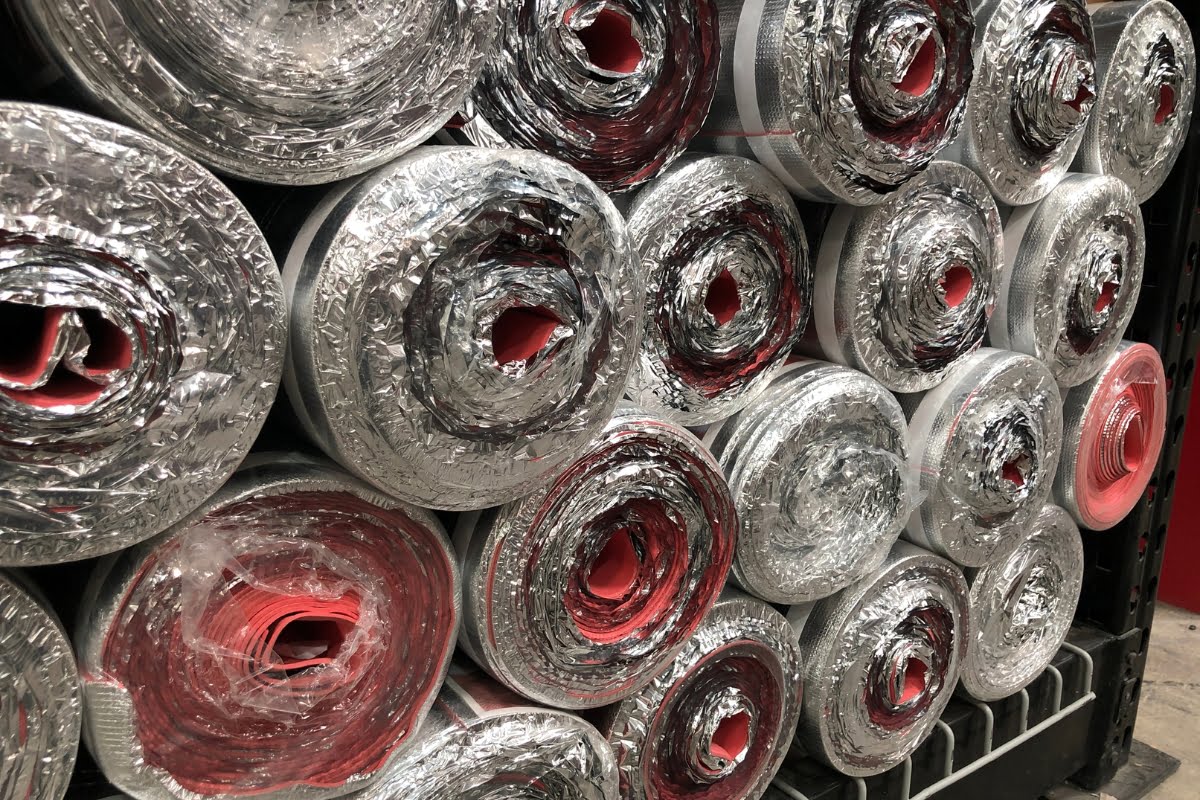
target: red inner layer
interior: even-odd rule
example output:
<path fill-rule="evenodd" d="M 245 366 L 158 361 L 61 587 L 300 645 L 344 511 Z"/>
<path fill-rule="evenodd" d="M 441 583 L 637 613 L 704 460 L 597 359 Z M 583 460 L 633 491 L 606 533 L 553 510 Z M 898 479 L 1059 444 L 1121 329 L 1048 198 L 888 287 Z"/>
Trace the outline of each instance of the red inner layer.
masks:
<path fill-rule="evenodd" d="M 491 333 L 493 350 L 497 363 L 502 365 L 529 360 L 535 356 L 545 347 L 557 326 L 561 324 L 557 316 L 547 308 L 538 307 L 514 307 L 503 312 L 493 324 Z"/>
<path fill-rule="evenodd" d="M 947 305 L 953 308 L 958 306 L 967 298 L 973 287 L 973 276 L 970 269 L 964 266 L 953 266 L 942 275 L 938 285 L 942 287 Z"/>
<path fill-rule="evenodd" d="M 619 531 L 610 538 L 596 558 L 592 565 L 586 581 L 588 590 L 595 596 L 611 600 L 619 600 L 627 596 L 635 583 L 640 567 L 640 561 L 630 535 L 625 531 Z"/>
<path fill-rule="evenodd" d="M 931 88 L 936 71 L 937 59 L 937 47 L 931 36 L 924 43 L 914 58 L 901 80 L 894 85 L 901 91 L 917 97 L 924 95 Z"/>
<path fill-rule="evenodd" d="M 1173 87 L 1168 84 L 1162 84 L 1159 89 L 1159 101 L 1155 116 L 1155 124 L 1160 125 L 1165 124 L 1168 120 L 1176 111 L 1176 93 Z"/>
<path fill-rule="evenodd" d="M 901 694 L 899 698 L 899 704 L 905 704 L 917 698 L 926 689 L 926 677 L 927 669 L 924 663 L 915 659 L 910 659 L 905 666 L 904 682 Z"/>
<path fill-rule="evenodd" d="M 745 713 L 739 713 L 722 719 L 713 734 L 710 745 L 710 750 L 712 754 L 727 761 L 732 761 L 743 755 L 748 748 L 750 741 L 750 717 Z"/>
<path fill-rule="evenodd" d="M 279 621 L 271 633 L 271 653 L 278 662 L 280 668 L 290 673 L 336 659 L 354 626 L 354 621 L 345 617 L 311 616 L 292 616 Z M 357 609 L 353 608 L 352 613 L 357 617 Z"/>
<path fill-rule="evenodd" d="M 1084 104 L 1095 95 L 1083 84 L 1080 84 L 1074 98 L 1065 103 L 1075 110 L 1081 112 Z"/>
<path fill-rule="evenodd" d="M 1025 486 L 1025 477 L 1020 467 L 1022 458 L 1016 458 L 1003 465 L 1002 472 L 1003 478 L 1008 481 L 1019 487 Z"/>
<path fill-rule="evenodd" d="M 1111 306 L 1115 298 L 1117 286 L 1114 282 L 1106 282 L 1103 286 L 1094 306 L 1095 312 L 1102 312 Z"/>
<path fill-rule="evenodd" d="M 722 326 L 730 322 L 742 307 L 738 283 L 727 269 L 721 272 L 712 282 L 708 289 L 705 301 L 705 307 Z"/>
<path fill-rule="evenodd" d="M 643 59 L 643 51 L 639 42 L 634 36 L 630 19 L 624 15 L 606 8 L 598 13 L 590 25 L 576 30 L 575 34 L 583 45 L 591 62 L 597 67 L 607 71 L 626 75 L 634 72 Z M 564 21 L 568 22 L 581 6 L 576 6 L 565 12 Z"/>
<path fill-rule="evenodd" d="M 1135 418 L 1130 420 L 1122 441 L 1122 458 L 1125 468 L 1131 473 L 1135 472 L 1140 469 L 1145 461 L 1147 447 L 1146 434 L 1142 417 L 1139 413 Z"/>

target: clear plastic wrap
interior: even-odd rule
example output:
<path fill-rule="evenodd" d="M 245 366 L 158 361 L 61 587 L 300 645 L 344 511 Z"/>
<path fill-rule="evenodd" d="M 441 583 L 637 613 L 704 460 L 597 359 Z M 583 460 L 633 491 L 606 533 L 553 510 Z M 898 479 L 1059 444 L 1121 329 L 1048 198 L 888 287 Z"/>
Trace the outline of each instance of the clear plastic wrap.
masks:
<path fill-rule="evenodd" d="M 0 565 L 32 565 L 83 559 L 130 546 L 180 520 L 218 489 L 244 456 L 265 420 L 279 384 L 286 333 L 283 294 L 278 271 L 267 244 L 248 213 L 214 176 L 166 146 L 126 128 L 80 114 L 42 106 L 0 102 L 0 420 Z"/>
<path fill-rule="evenodd" d="M 335 797 L 370 783 L 408 746 L 441 685 L 453 649 L 459 614 L 459 576 L 444 532 L 433 514 L 383 496 L 335 468 L 297 458 L 275 456 L 251 462 L 192 517 L 157 538 L 109 558 L 98 567 L 83 602 L 76 637 L 88 709 L 84 740 L 109 781 L 139 800 L 254 797 L 306 800 Z"/>

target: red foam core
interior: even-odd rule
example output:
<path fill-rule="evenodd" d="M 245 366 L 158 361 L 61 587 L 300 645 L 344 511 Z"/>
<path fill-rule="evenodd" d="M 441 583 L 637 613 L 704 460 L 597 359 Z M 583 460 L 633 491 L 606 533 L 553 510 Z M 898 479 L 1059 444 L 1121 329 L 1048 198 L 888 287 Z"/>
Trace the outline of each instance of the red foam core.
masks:
<path fill-rule="evenodd" d="M 899 704 L 903 705 L 915 699 L 925 691 L 927 666 L 921 661 L 913 659 L 908 661 L 905 666 L 904 682 L 899 700 Z"/>
<path fill-rule="evenodd" d="M 27 712 L 25 706 L 19 703 L 18 706 L 18 746 L 22 747 L 26 744 L 28 735 L 28 723 Z"/>
<path fill-rule="evenodd" d="M 1025 478 L 1020 468 L 1020 459 L 1014 459 L 1003 465 L 1002 474 L 1004 479 L 1012 483 L 1018 487 L 1023 487 L 1025 484 Z"/>
<path fill-rule="evenodd" d="M 619 600 L 627 596 L 636 579 L 640 564 L 632 539 L 626 531 L 619 531 L 611 536 L 592 564 L 586 582 L 588 591 L 595 596 L 610 600 Z"/>
<path fill-rule="evenodd" d="M 1083 84 L 1080 84 L 1074 98 L 1065 103 L 1077 112 L 1081 112 L 1084 104 L 1095 95 Z"/>
<path fill-rule="evenodd" d="M 937 58 L 937 47 L 931 36 L 923 44 L 899 82 L 894 85 L 901 91 L 917 97 L 924 95 L 932 85 L 936 70 Z"/>
<path fill-rule="evenodd" d="M 1176 110 L 1176 94 L 1174 88 L 1168 84 L 1162 84 L 1159 89 L 1159 101 L 1155 116 L 1155 124 L 1160 125 L 1165 124 L 1169 118 L 1173 115 Z"/>
<path fill-rule="evenodd" d="M 1140 414 L 1130 420 L 1122 440 L 1122 460 L 1129 473 L 1134 473 L 1141 468 L 1146 457 L 1147 442 Z"/>
<path fill-rule="evenodd" d="M 268 631 L 268 645 L 276 667 L 290 674 L 309 667 L 328 663 L 336 659 L 354 626 L 355 613 L 350 610 L 346 615 L 330 616 L 297 614 L 281 617 Z"/>
<path fill-rule="evenodd" d="M 737 281 L 727 269 L 721 272 L 712 282 L 708 289 L 705 301 L 705 307 L 722 326 L 731 321 L 740 309 L 742 305 Z"/>
<path fill-rule="evenodd" d="M 611 9 L 604 9 L 598 13 L 588 26 L 575 30 L 575 34 L 583 45 L 592 64 L 606 71 L 627 75 L 635 71 L 643 59 L 643 51 L 640 44 L 633 34 L 631 19 Z M 567 23 L 579 9 L 579 4 L 566 12 L 563 19 Z"/>
<path fill-rule="evenodd" d="M 514 307 L 503 312 L 494 323 L 491 331 L 493 351 L 498 364 L 503 365 L 531 359 L 545 347 L 560 321 L 554 313 L 542 306 L 535 307 Z"/>
<path fill-rule="evenodd" d="M 1094 306 L 1095 312 L 1102 312 L 1111 306 L 1115 298 L 1117 286 L 1114 282 L 1106 282 L 1103 286 Z"/>
<path fill-rule="evenodd" d="M 715 756 L 728 761 L 734 761 L 748 750 L 750 738 L 750 717 L 745 713 L 739 713 L 722 719 L 713 734 L 710 744 L 710 752 Z"/>
<path fill-rule="evenodd" d="M 973 276 L 969 268 L 962 266 L 954 266 L 944 272 L 938 284 L 943 288 L 946 304 L 952 308 L 960 305 L 970 293 L 973 287 Z"/>

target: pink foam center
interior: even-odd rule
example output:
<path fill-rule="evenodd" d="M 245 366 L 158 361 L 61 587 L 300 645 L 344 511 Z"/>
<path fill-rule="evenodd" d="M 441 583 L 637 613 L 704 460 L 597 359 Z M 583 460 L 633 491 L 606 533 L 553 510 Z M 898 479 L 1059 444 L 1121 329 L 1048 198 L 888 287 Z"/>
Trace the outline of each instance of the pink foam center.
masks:
<path fill-rule="evenodd" d="M 722 326 L 730 322 L 741 308 L 742 304 L 738 284 L 730 272 L 726 268 L 712 282 L 708 289 L 705 301 L 705 307 Z"/>
<path fill-rule="evenodd" d="M 899 702 L 902 705 L 914 700 L 926 690 L 926 677 L 927 669 L 924 663 L 913 658 L 906 663 L 905 668 L 904 680 Z"/>
<path fill-rule="evenodd" d="M 1023 487 L 1025 484 L 1025 477 L 1020 467 L 1020 459 L 1014 459 L 1003 465 L 1002 472 L 1003 478 L 1018 487 Z"/>
<path fill-rule="evenodd" d="M 593 562 L 586 581 L 588 591 L 595 596 L 610 600 L 620 600 L 628 594 L 636 579 L 639 567 L 639 560 L 632 539 L 626 531 L 617 531 L 608 541 Z"/>
<path fill-rule="evenodd" d="M 575 34 L 583 45 L 592 64 L 603 70 L 624 75 L 632 74 L 643 60 L 643 51 L 639 42 L 634 36 L 630 19 L 624 15 L 609 9 L 604 9 L 597 14 L 589 25 L 575 30 Z M 564 21 L 568 22 L 579 9 L 578 5 L 565 12 Z"/>
<path fill-rule="evenodd" d="M 1126 470 L 1130 473 L 1135 472 L 1141 468 L 1146 457 L 1147 444 L 1146 439 L 1146 432 L 1142 423 L 1141 415 L 1137 414 L 1130 420 L 1122 439 L 1122 459 Z"/>
<path fill-rule="evenodd" d="M 1168 84 L 1162 84 L 1159 89 L 1159 101 L 1155 116 L 1155 124 L 1160 125 L 1164 125 L 1174 113 L 1176 109 L 1176 94 L 1174 88 Z"/>
<path fill-rule="evenodd" d="M 723 719 L 718 725 L 713 734 L 710 744 L 710 751 L 712 755 L 727 761 L 734 761 L 745 753 L 749 747 L 750 735 L 750 720 L 748 715 L 744 713 L 738 713 Z"/>
<path fill-rule="evenodd" d="M 936 71 L 937 61 L 937 47 L 931 36 L 923 44 L 899 82 L 894 85 L 901 91 L 917 97 L 924 95 L 931 88 Z"/>
<path fill-rule="evenodd" d="M 545 347 L 560 321 L 554 313 L 542 306 L 535 307 L 514 307 L 503 312 L 493 324 L 491 333 L 493 350 L 497 363 L 501 365 L 530 360 Z"/>
<path fill-rule="evenodd" d="M 973 276 L 971 270 L 964 266 L 954 266 L 944 272 L 939 282 L 943 290 L 946 303 L 952 308 L 960 305 L 970 293 L 973 287 Z"/>
<path fill-rule="evenodd" d="M 1106 282 L 1103 286 L 1094 306 L 1095 312 L 1102 312 L 1111 306 L 1114 300 L 1117 289 L 1116 283 L 1110 282 Z"/>

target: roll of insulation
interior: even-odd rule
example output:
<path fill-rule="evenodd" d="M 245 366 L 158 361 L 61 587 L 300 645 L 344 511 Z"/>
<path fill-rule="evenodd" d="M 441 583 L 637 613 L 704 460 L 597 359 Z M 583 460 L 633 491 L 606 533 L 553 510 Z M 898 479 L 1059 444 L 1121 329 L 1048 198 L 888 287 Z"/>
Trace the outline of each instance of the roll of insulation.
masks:
<path fill-rule="evenodd" d="M 1093 109 L 1096 91 L 1096 52 L 1092 23 L 1084 0 L 976 0 L 976 14 L 975 73 L 961 136 L 943 155 L 972 167 L 985 181 L 1001 205 L 1020 206 L 1041 200 L 1062 180 L 1075 157 Z"/>
<path fill-rule="evenodd" d="M 776 604 L 797 604 L 828 596 L 877 569 L 903 528 L 913 505 L 909 495 L 905 417 L 895 398 L 871 378 L 845 367 L 810 361 L 791 365 L 751 406 L 709 433 L 706 440 L 728 478 L 740 522 L 732 579 L 743 589 Z"/>
<path fill-rule="evenodd" d="M 720 55 L 716 11 L 711 0 L 500 0 L 499 52 L 488 61 L 469 107 L 464 133 L 478 145 L 523 147 L 551 154 L 582 171 L 607 191 L 622 191 L 651 179 L 683 151 L 701 127 L 711 105 Z"/>
<path fill-rule="evenodd" d="M 328 183 L 382 165 L 430 137 L 461 107 L 496 44 L 497 0 L 429 0 L 375 3 L 292 2 L 265 0 L 214 3 L 207 0 L 76 0 L 62 3 L 16 0 L 17 12 L 49 57 L 89 99 L 224 173 L 251 180 L 292 185 Z"/>
<path fill-rule="evenodd" d="M 1184 146 L 1190 125 L 1196 89 L 1196 53 L 1192 34 L 1181 12 L 1167 0 L 1132 0 L 1093 7 L 1091 13 L 1097 45 L 1098 98 L 1079 153 L 1076 168 L 1082 172 L 1116 176 L 1126 182 L 1143 204 L 1162 187 Z"/>
<path fill-rule="evenodd" d="M 1135 308 L 1142 284 L 1145 253 L 1145 233 L 1141 211 L 1132 190 L 1117 178 L 1074 174 L 1067 177 L 1040 204 L 1015 210 L 1005 229 L 1008 267 L 989 329 L 990 343 L 997 347 L 1027 353 L 1045 362 L 1065 389 L 1092 378 L 1118 347 Z"/>
<path fill-rule="evenodd" d="M 1156 470 L 1164 441 L 1167 409 L 1166 380 L 1161 359 L 1151 345 L 1123 342 L 1094 379 L 1066 393 L 1064 404 L 1065 428 L 1063 462 L 1054 483 L 1054 497 L 1084 529 L 1108 530 L 1125 518 L 1139 502 Z"/>
<path fill-rule="evenodd" d="M 958 367 L 942 385 L 920 397 L 905 398 L 910 407 L 909 435 L 914 482 L 923 501 L 909 519 L 905 537 L 964 566 L 981 567 L 1024 531 L 1049 498 L 1063 445 L 1063 417 L 1061 395 L 1049 370 L 1040 362 L 1028 356 L 984 348 Z"/>
<path fill-rule="evenodd" d="M 859 368 L 896 392 L 916 392 L 932 388 L 944 379 L 948 371 L 982 344 L 1002 277 L 1003 239 L 998 208 L 982 182 L 968 168 L 940 161 L 879 206 L 864 209 L 842 206 L 835 210 L 824 235 L 817 265 L 814 321 L 821 348 L 827 359 Z"/>
<path fill-rule="evenodd" d="M 539 153 L 458 147 L 421 148 L 371 176 L 336 188 L 312 212 L 291 247 L 283 276 L 291 297 L 292 328 L 285 384 L 303 428 L 332 457 L 387 493 L 433 509 L 476 509 L 514 500 L 542 484 L 580 453 L 607 421 L 621 396 L 638 349 L 643 295 L 636 257 L 620 216 L 608 198 L 573 168 Z"/>
<path fill-rule="evenodd" d="M 577 709 L 614 703 L 643 687 L 676 656 L 719 595 L 733 558 L 737 525 L 733 502 L 718 465 L 694 436 L 682 428 L 627 407 L 617 413 L 584 453 L 544 487 L 509 505 L 461 517 L 454 541 L 464 565 L 464 623 L 459 642 L 478 664 L 514 691 L 547 705 Z"/>
<path fill-rule="evenodd" d="M 40 595 L 17 576 L 0 572 L 0 701 L 0 797 L 16 800 L 61 800 L 66 793 L 74 767 L 80 736 L 82 705 L 78 674 L 71 644 L 59 620 Z"/>
<path fill-rule="evenodd" d="M 246 466 L 194 516 L 157 538 L 111 557 L 97 569 L 85 599 L 77 640 L 88 710 L 85 741 L 109 781 L 138 800 L 248 796 L 291 800 L 334 797 L 371 783 L 409 745 L 441 686 L 453 648 L 459 613 L 459 576 L 443 529 L 432 514 L 381 494 L 332 467 L 278 455 Z"/>
<path fill-rule="evenodd" d="M 803 627 L 800 646 L 805 657 L 805 693 L 797 739 L 810 753 L 846 775 L 861 777 L 879 774 L 905 761 L 931 732 L 954 692 L 970 638 L 968 586 L 960 570 L 948 561 L 907 543 L 898 543 L 880 570 L 833 597 L 817 602 Z"/>
<path fill-rule="evenodd" d="M 166 146 L 123 127 L 72 112 L 29 104 L 0 103 L 0 565 L 33 565 L 83 559 L 130 546 L 182 519 L 224 484 L 253 442 L 277 393 L 285 341 L 285 309 L 278 271 L 265 240 L 244 208 L 214 176 Z"/>
<path fill-rule="evenodd" d="M 981 569 L 968 571 L 972 620 L 971 637 L 961 675 L 963 688 L 972 696 L 982 701 L 997 701 L 1020 691 L 1038 677 L 1050 664 L 1069 632 L 1082 586 L 1084 556 L 1079 531 L 1066 512 L 1055 505 L 1045 505 L 1015 544 L 999 553 L 994 561 Z"/>
<path fill-rule="evenodd" d="M 600 726 L 616 754 L 623 799 L 672 800 L 689 797 L 711 800 L 756 800 L 761 797 L 789 750 L 800 710 L 802 662 L 797 637 L 788 620 L 765 603 L 730 590 L 723 595 L 672 665 L 639 693 L 604 711 Z"/>
<path fill-rule="evenodd" d="M 735 414 L 761 393 L 784 365 L 805 328 L 811 308 L 813 279 L 803 223 L 787 189 L 759 164 L 734 156 L 687 158 L 637 195 L 627 215 L 630 234 L 640 255 L 645 280 L 647 312 L 638 364 L 632 373 L 628 394 L 639 405 L 688 426 L 703 426 Z"/>
<path fill-rule="evenodd" d="M 703 133 L 717 150 L 755 157 L 804 200 L 868 205 L 877 203 L 923 170 L 958 133 L 972 76 L 972 42 L 975 28 L 969 0 L 771 0 L 718 0 L 723 57 L 716 99 Z"/>

